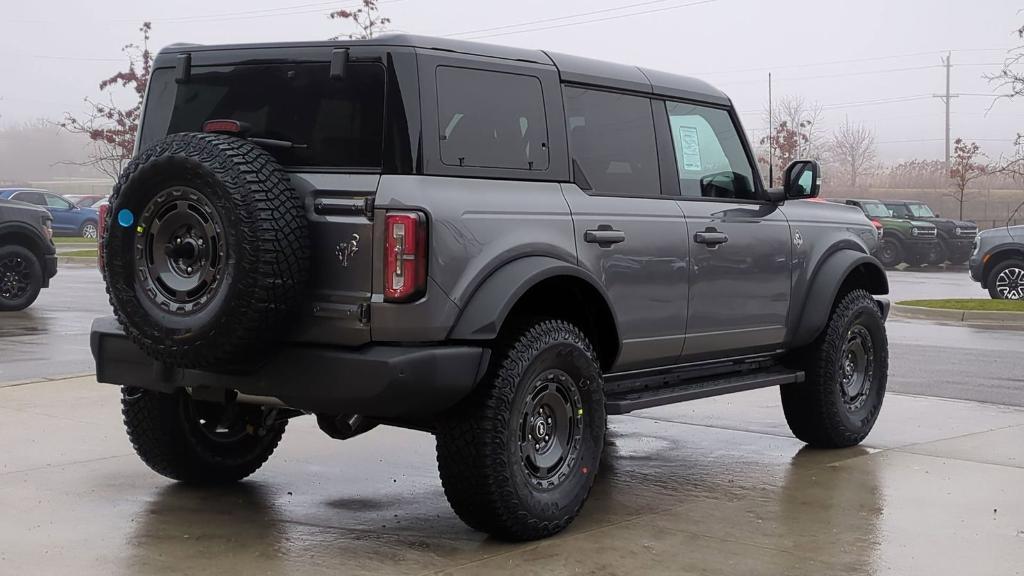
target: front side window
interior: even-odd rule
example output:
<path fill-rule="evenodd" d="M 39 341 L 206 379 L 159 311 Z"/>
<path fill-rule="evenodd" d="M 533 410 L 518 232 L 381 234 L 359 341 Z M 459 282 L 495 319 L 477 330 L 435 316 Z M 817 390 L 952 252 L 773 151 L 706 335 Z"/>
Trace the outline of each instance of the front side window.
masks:
<path fill-rule="evenodd" d="M 753 168 L 744 148 L 742 139 L 728 112 L 724 110 L 676 102 L 666 102 L 679 177 L 682 197 L 727 198 L 746 200 L 757 200 Z"/>
<path fill-rule="evenodd" d="M 451 166 L 530 170 L 546 170 L 549 164 L 548 137 L 541 80 L 533 76 L 442 66 L 436 69 L 440 147 L 442 163 Z"/>
<path fill-rule="evenodd" d="M 661 194 L 659 169 L 651 101 L 647 98 L 571 87 L 565 87 L 564 98 L 572 158 L 578 170 L 582 172 L 583 180 L 577 175 L 577 181 L 585 180 L 596 193 L 626 196 L 655 196 Z"/>
<path fill-rule="evenodd" d="M 72 204 L 68 201 L 61 197 L 53 195 L 46 195 L 45 198 L 47 206 L 51 208 L 64 209 L 72 209 Z"/>

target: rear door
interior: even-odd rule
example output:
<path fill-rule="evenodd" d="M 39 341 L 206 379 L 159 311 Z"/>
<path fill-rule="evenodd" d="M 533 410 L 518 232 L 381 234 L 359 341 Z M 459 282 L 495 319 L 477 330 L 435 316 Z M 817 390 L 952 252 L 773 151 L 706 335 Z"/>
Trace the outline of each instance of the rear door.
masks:
<path fill-rule="evenodd" d="M 622 346 L 615 370 L 637 369 L 674 362 L 681 351 L 687 304 L 686 241 L 686 223 L 673 198 L 662 194 L 662 183 L 651 100 L 645 97 L 567 86 L 563 92 L 575 184 L 563 184 L 563 192 L 572 213 L 579 263 L 604 285 L 616 315 Z"/>
<path fill-rule="evenodd" d="M 678 203 L 688 223 L 690 248 L 689 305 L 683 361 L 695 361 L 774 350 L 783 344 L 790 299 L 792 238 L 788 221 L 778 206 L 764 201 L 760 180 L 735 119 L 727 109 L 684 102 L 664 102 L 671 136 L 680 193 Z"/>

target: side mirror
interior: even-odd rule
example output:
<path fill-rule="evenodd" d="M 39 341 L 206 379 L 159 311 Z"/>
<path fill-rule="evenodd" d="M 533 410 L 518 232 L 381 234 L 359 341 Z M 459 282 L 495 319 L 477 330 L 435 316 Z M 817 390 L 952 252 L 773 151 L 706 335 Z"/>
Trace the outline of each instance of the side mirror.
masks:
<path fill-rule="evenodd" d="M 783 180 L 783 188 L 786 198 L 795 199 L 806 199 L 818 197 L 820 190 L 820 166 L 815 160 L 796 160 L 789 164 L 784 173 Z"/>
<path fill-rule="evenodd" d="M 941 214 L 937 213 L 934 213 L 934 217 L 937 218 L 941 218 Z"/>

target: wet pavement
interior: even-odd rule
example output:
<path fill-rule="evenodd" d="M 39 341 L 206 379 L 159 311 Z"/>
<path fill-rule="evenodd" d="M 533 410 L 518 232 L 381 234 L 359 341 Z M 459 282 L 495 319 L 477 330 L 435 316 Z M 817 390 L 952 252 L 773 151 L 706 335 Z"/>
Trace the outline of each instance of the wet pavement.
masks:
<path fill-rule="evenodd" d="M 838 451 L 808 450 L 788 432 L 775 390 L 769 389 L 648 410 L 609 419 L 609 444 L 592 497 L 579 520 L 564 534 L 544 542 L 515 545 L 494 541 L 465 527 L 448 508 L 436 471 L 431 435 L 385 427 L 344 443 L 328 439 L 308 417 L 291 422 L 281 446 L 265 467 L 239 486 L 212 490 L 179 486 L 149 471 L 133 453 L 122 429 L 117 389 L 87 377 L 14 385 L 10 382 L 92 371 L 87 334 L 92 317 L 110 313 L 98 272 L 90 267 L 65 267 L 32 309 L 0 318 L 0 574 L 688 574 L 1024 574 L 1024 408 L 1024 385 L 1024 333 L 892 319 L 888 326 L 891 353 L 890 392 L 875 430 L 862 447 Z M 893 300 L 934 297 L 986 297 L 962 272 L 891 272 Z M 937 398 L 977 399 L 989 404 Z"/>
<path fill-rule="evenodd" d="M 862 447 L 837 451 L 813 451 L 789 436 L 775 390 L 765 390 L 665 407 L 610 419 L 609 444 L 592 496 L 579 519 L 563 534 L 543 542 L 520 544 L 499 543 L 464 526 L 447 507 L 435 468 L 432 437 L 427 434 L 383 427 L 347 442 L 330 441 L 309 418 L 292 421 L 277 454 L 249 480 L 230 488 L 198 489 L 175 484 L 152 473 L 134 456 L 120 425 L 117 389 L 85 378 L 0 388 L 0 434 L 7 449 L 0 461 L 0 574 L 187 574 L 754 574 L 1013 575 L 1024 569 L 1024 409 L 890 394 L 874 432 Z"/>

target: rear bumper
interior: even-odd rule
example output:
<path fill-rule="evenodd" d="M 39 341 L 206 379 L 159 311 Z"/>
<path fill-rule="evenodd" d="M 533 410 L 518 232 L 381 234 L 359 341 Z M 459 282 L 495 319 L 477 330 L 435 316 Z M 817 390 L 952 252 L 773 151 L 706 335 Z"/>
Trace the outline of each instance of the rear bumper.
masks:
<path fill-rule="evenodd" d="M 51 279 L 56 275 L 58 266 L 58 257 L 54 254 L 44 256 L 44 261 L 42 262 L 43 270 L 43 288 L 48 287 Z"/>
<path fill-rule="evenodd" d="M 430 418 L 453 406 L 473 389 L 489 359 L 489 351 L 481 347 L 456 345 L 424 346 L 372 345 L 357 349 L 283 344 L 273 358 L 245 374 L 227 374 L 171 367 L 151 359 L 129 341 L 114 318 L 99 318 L 92 323 L 91 346 L 96 365 L 97 378 L 100 382 L 166 392 L 186 387 L 205 387 L 234 390 L 247 394 L 274 397 L 296 409 L 329 414 L 356 414 L 381 418 Z"/>

